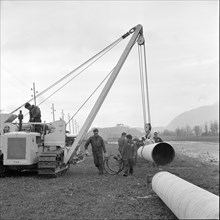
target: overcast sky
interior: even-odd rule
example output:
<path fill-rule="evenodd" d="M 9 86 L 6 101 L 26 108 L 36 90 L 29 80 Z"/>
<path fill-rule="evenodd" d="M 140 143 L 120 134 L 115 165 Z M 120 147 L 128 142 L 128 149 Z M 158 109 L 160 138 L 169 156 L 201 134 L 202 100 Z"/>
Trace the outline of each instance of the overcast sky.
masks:
<path fill-rule="evenodd" d="M 211 1 L 1 1 L 1 104 L 0 109 L 5 113 L 9 113 L 30 99 L 33 94 L 32 88 L 34 82 L 37 91 L 41 92 L 84 62 L 119 38 L 133 27 L 139 24 L 143 26 L 146 48 L 147 71 L 148 75 L 151 123 L 153 127 L 160 126 L 165 126 L 175 117 L 185 111 L 204 105 L 211 105 L 219 100 L 219 1 Z M 93 123 L 91 127 L 107 127 L 122 123 L 132 127 L 143 127 L 143 119 L 139 70 L 138 51 L 136 44 L 131 52 Z M 38 104 L 47 99 L 40 105 L 43 121 L 49 122 L 53 120 L 52 109 L 52 103 L 55 109 L 55 119 L 59 119 L 63 109 L 65 121 L 68 121 L 68 114 L 72 116 L 116 64 L 131 37 L 127 38 L 98 62 L 75 79 L 49 99 L 46 98 L 54 91 L 49 91 L 36 100 Z M 95 95 L 79 112 L 75 117 L 76 121 L 82 126 L 102 88 L 100 88 Z M 22 108 L 23 114 L 27 113 L 26 109 Z M 23 121 L 28 121 L 27 115 Z"/>

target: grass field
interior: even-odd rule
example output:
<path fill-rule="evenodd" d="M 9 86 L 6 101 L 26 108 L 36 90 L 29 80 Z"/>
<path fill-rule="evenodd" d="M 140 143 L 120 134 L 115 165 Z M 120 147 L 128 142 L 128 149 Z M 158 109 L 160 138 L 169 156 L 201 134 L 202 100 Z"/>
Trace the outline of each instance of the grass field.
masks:
<path fill-rule="evenodd" d="M 152 166 L 151 162 L 139 158 L 135 167 L 133 176 L 124 177 L 120 174 L 114 175 L 105 174 L 101 177 L 94 166 L 92 156 L 89 156 L 82 162 L 75 165 L 71 165 L 70 169 L 62 176 L 57 178 L 43 178 L 38 176 L 34 173 L 25 173 L 18 175 L 5 177 L 0 179 L 1 184 L 0 191 L 1 198 L 0 203 L 0 220 L 22 220 L 29 219 L 33 220 L 78 219 L 162 219 L 177 219 L 175 216 L 152 190 L 147 180 L 149 176 L 152 176 L 159 171 L 158 168 Z M 217 155 L 219 147 L 218 143 L 186 142 L 170 142 L 177 153 L 173 162 L 161 168 L 215 194 L 219 196 L 219 168 L 218 159 L 209 155 Z M 108 153 L 117 153 L 117 145 L 113 144 L 107 144 Z M 204 152 L 209 152 L 209 154 L 202 156 Z M 148 198 L 143 198 L 149 195 L 152 196 Z"/>
<path fill-rule="evenodd" d="M 210 142 L 219 143 L 219 136 L 196 136 L 198 137 L 194 136 L 180 137 L 168 136 L 162 136 L 162 139 L 165 141 L 186 141 L 201 142 Z"/>

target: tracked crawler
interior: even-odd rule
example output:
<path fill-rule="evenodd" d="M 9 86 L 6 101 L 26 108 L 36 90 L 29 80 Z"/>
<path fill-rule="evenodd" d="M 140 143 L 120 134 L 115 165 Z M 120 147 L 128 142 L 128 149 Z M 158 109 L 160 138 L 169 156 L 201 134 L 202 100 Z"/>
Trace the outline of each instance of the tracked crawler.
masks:
<path fill-rule="evenodd" d="M 148 93 L 146 67 L 145 42 L 143 34 L 143 29 L 142 25 L 138 24 L 107 47 L 81 65 L 35 96 L 36 98 L 43 94 L 56 85 L 77 71 L 82 71 L 92 64 L 92 62 L 98 59 L 124 39 L 131 35 L 131 37 L 120 58 L 115 66 L 108 76 L 109 77 L 96 102 L 90 112 L 77 136 L 74 141 L 70 146 L 67 146 L 66 139 L 66 125 L 65 121 L 61 120 L 50 123 L 22 123 L 23 116 L 21 110 L 18 116 L 19 122 L 19 124 L 12 122 L 17 117 L 14 113 L 24 106 L 25 104 L 21 105 L 9 114 L 1 114 L 1 141 L 0 150 L 1 160 L 0 169 L 3 174 L 9 170 L 13 169 L 19 171 L 36 169 L 40 175 L 51 176 L 58 176 L 64 171 L 68 169 L 69 165 L 73 159 L 77 161 L 79 151 L 79 147 L 98 112 L 129 54 L 136 42 L 138 42 L 141 85 L 144 122 L 144 127 L 147 135 L 151 131 L 150 119 L 149 102 Z M 30 124 L 34 128 L 36 125 L 42 127 L 41 132 L 35 132 L 35 130 L 29 130 L 27 129 Z M 10 133 L 3 133 L 3 127 L 8 124 L 10 127 Z M 33 101 L 32 99 L 27 102 Z"/>

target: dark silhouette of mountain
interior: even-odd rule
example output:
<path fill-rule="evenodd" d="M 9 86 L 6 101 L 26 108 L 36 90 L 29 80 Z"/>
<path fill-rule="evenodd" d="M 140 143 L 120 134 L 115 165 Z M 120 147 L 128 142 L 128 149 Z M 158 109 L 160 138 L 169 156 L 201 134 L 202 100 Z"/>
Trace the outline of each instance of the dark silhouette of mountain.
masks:
<path fill-rule="evenodd" d="M 219 121 L 219 104 L 217 101 L 217 103 L 207 106 L 202 106 L 182 113 L 176 117 L 170 122 L 166 128 L 166 129 L 171 130 L 175 130 L 176 128 L 180 128 L 184 127 L 188 125 L 192 128 L 197 125 L 199 125 L 200 126 L 205 124 L 206 123 L 214 122 L 215 121 Z"/>

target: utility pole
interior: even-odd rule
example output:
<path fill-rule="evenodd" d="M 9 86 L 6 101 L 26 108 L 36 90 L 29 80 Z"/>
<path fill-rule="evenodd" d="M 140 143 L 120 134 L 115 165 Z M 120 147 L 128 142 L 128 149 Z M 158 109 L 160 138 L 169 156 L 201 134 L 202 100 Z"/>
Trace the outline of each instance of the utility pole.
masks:
<path fill-rule="evenodd" d="M 53 117 L 53 121 L 55 121 L 55 116 L 54 112 L 57 110 L 54 109 L 54 105 L 53 103 L 51 108 L 52 110 L 51 114 L 52 112 Z"/>
<path fill-rule="evenodd" d="M 68 112 L 68 116 L 69 126 L 69 131 L 71 134 L 71 125 L 70 118 L 70 114 Z"/>
<path fill-rule="evenodd" d="M 75 121 L 76 134 L 80 133 L 79 132 L 79 127 L 77 121 Z"/>
<path fill-rule="evenodd" d="M 75 129 L 77 135 L 79 132 L 79 125 L 75 119 Z"/>
<path fill-rule="evenodd" d="M 62 120 L 64 120 L 64 115 L 65 115 L 63 110 L 63 108 L 61 113 L 62 115 Z"/>
<path fill-rule="evenodd" d="M 74 127 L 74 123 L 75 119 L 72 119 L 72 123 L 73 135 L 74 133 L 75 132 L 76 132 Z"/>
<path fill-rule="evenodd" d="M 77 124 L 77 130 L 78 128 L 77 135 L 79 133 L 80 127 L 78 123 Z"/>
<path fill-rule="evenodd" d="M 76 120 L 74 118 L 74 126 L 75 134 L 77 134 L 77 133 Z"/>
<path fill-rule="evenodd" d="M 30 89 L 33 90 L 33 94 L 32 97 L 34 97 L 34 104 L 36 107 L 36 93 L 38 93 L 38 91 L 35 91 L 35 83 L 33 83 L 33 88 Z"/>

